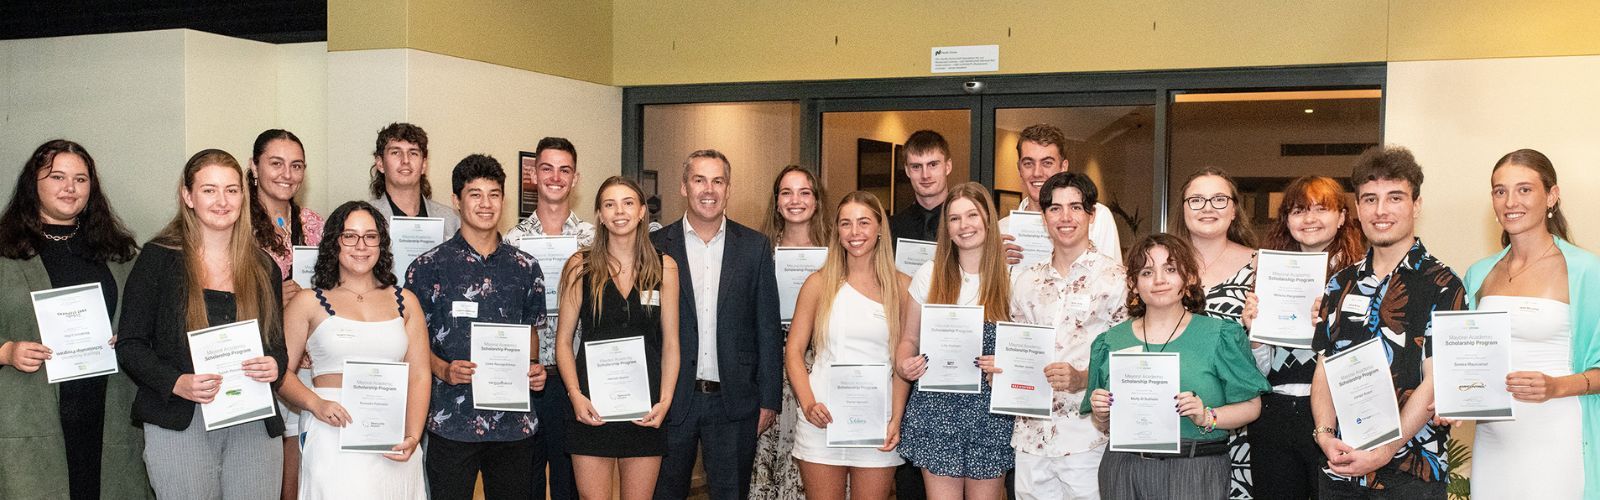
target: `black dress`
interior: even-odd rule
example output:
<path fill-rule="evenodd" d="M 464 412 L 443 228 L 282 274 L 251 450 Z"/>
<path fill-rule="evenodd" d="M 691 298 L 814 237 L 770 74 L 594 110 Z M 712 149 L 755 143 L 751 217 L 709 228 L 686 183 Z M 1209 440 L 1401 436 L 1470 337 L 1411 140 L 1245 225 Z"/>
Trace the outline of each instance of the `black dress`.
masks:
<path fill-rule="evenodd" d="M 579 331 L 583 332 L 576 348 L 577 356 L 576 361 L 579 386 L 586 398 L 590 396 L 586 365 L 586 353 L 581 342 L 609 340 L 643 336 L 652 403 L 660 400 L 660 392 L 662 339 L 659 305 L 642 305 L 640 291 L 634 288 L 625 298 L 609 279 L 604 288 L 600 313 L 597 318 L 593 311 L 593 298 L 589 285 L 582 286 L 582 303 L 579 315 Z M 646 427 L 630 422 L 609 422 L 599 426 L 592 426 L 573 419 L 568 421 L 567 448 L 569 453 L 588 456 L 625 457 L 664 456 L 666 452 L 666 435 L 663 429 Z"/>

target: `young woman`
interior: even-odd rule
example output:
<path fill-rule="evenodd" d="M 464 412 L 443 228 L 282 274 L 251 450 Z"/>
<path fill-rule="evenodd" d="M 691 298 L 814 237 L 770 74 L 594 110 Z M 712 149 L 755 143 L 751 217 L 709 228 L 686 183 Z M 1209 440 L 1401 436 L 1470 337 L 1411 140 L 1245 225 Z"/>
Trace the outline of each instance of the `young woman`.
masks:
<path fill-rule="evenodd" d="M 321 239 L 312 292 L 292 298 L 284 311 L 284 329 L 291 371 L 297 372 L 303 355 L 311 357 L 312 387 L 307 387 L 298 376 L 287 377 L 278 394 L 291 405 L 306 409 L 303 443 L 304 460 L 299 470 L 298 497 L 304 499 L 332 499 L 366 497 L 422 499 L 427 495 L 419 447 L 431 389 L 425 320 L 415 295 L 396 284 L 386 220 L 366 202 L 348 202 L 335 209 Z M 407 362 L 405 438 L 387 454 L 348 453 L 340 450 L 340 431 L 357 422 L 339 401 L 346 360 Z"/>
<path fill-rule="evenodd" d="M 0 458 L 0 498 L 141 499 L 152 497 L 140 455 L 144 443 L 125 419 L 135 388 L 124 372 L 49 384 L 42 364 L 55 353 L 42 342 L 29 292 L 93 283 L 100 284 L 107 314 L 114 318 L 123 283 L 137 249 L 136 241 L 115 215 L 103 193 L 94 160 L 82 146 L 67 140 L 52 140 L 39 146 L 20 170 L 13 195 L 0 218 L 0 281 L 10 285 L 0 289 L 0 442 L 8 443 Z"/>
<path fill-rule="evenodd" d="M 1524 149 L 1505 154 L 1495 165 L 1491 175 L 1491 198 L 1496 219 L 1503 228 L 1504 250 L 1473 265 L 1466 274 L 1467 297 L 1475 310 L 1506 311 L 1511 317 L 1510 370 L 1505 383 L 1515 400 L 1515 421 L 1480 422 L 1474 427 L 1472 495 L 1487 498 L 1597 498 L 1600 492 L 1600 404 L 1600 318 L 1600 259 L 1567 241 L 1567 223 L 1560 207 L 1562 194 L 1552 162 L 1539 151 Z"/>
<path fill-rule="evenodd" d="M 1090 397 L 1083 400 L 1080 411 L 1092 412 L 1091 420 L 1103 432 L 1109 432 L 1110 413 L 1114 411 L 1114 395 L 1109 390 L 1109 353 L 1131 349 L 1142 352 L 1173 352 L 1181 354 L 1180 382 L 1175 411 L 1182 417 L 1180 454 L 1107 452 L 1099 468 L 1100 495 L 1109 498 L 1224 498 L 1230 494 L 1227 431 L 1240 428 L 1257 418 L 1260 408 L 1259 395 L 1271 388 L 1254 365 L 1246 337 L 1240 324 L 1197 314 L 1205 304 L 1194 252 L 1185 240 L 1169 234 L 1154 234 L 1140 239 L 1127 251 L 1127 284 L 1130 290 L 1129 319 L 1100 335 L 1092 344 L 1089 376 Z"/>
<path fill-rule="evenodd" d="M 831 240 L 832 230 L 823 202 L 826 198 L 824 191 L 811 171 L 797 165 L 790 165 L 782 169 L 775 180 L 764 232 L 775 247 L 814 247 L 827 246 Z M 796 414 L 796 400 L 791 386 L 786 378 L 783 391 L 782 411 L 776 425 L 758 437 L 757 452 L 750 484 L 750 497 L 759 500 L 803 500 L 800 474 L 791 455 L 795 444 L 795 428 L 797 420 L 783 417 Z M 784 333 L 786 340 L 789 330 L 786 326 Z"/>
<path fill-rule="evenodd" d="M 973 181 L 951 188 L 942 223 L 939 227 L 934 258 L 916 271 L 909 284 L 907 305 L 902 314 L 902 333 L 896 353 L 898 376 L 913 383 L 925 374 L 929 363 L 943 363 L 952 361 L 930 359 L 920 353 L 920 317 L 923 304 L 981 305 L 984 309 L 983 355 L 973 363 L 992 369 L 996 321 L 1009 321 L 1009 280 L 993 207 L 987 189 Z M 922 469 L 928 498 L 968 498 L 991 499 L 1004 496 L 1004 474 L 1013 467 L 1015 455 L 1010 445 L 1014 422 L 1013 417 L 988 413 L 991 389 L 987 380 L 982 380 L 979 394 L 913 391 L 905 409 L 899 451 L 912 465 Z"/>
<path fill-rule="evenodd" d="M 218 394 L 223 376 L 213 373 L 194 373 L 186 332 L 252 319 L 257 320 L 265 355 L 242 362 L 242 376 L 279 387 L 286 360 L 282 331 L 280 275 L 275 264 L 255 246 L 249 220 L 240 216 L 251 200 L 239 162 L 223 150 L 207 149 L 192 155 L 183 170 L 178 214 L 143 250 L 128 279 L 119 326 L 118 354 L 121 368 L 140 386 L 131 411 L 134 422 L 143 424 L 145 439 L 144 455 L 152 487 L 161 498 L 279 499 L 282 479 L 282 419 L 277 416 L 207 432 L 199 405 L 212 401 Z"/>
<path fill-rule="evenodd" d="M 892 376 L 889 419 L 884 444 L 877 448 L 829 448 L 826 428 L 835 421 L 825 402 L 830 378 L 829 367 L 836 364 L 881 364 L 892 367 L 892 351 L 898 340 L 899 312 L 910 278 L 896 270 L 890 249 L 887 218 L 877 197 L 860 190 L 846 195 L 840 203 L 837 225 L 840 236 L 829 244 L 829 255 L 822 269 L 810 276 L 801 288 L 790 336 L 786 341 L 785 366 L 800 408 L 793 454 L 801 473 L 807 498 L 843 500 L 848 490 L 852 499 L 888 499 L 896 467 L 905 461 L 894 451 L 900 437 L 900 423 L 910 386 L 906 381 Z"/>
<path fill-rule="evenodd" d="M 567 387 L 576 421 L 550 425 L 568 425 L 567 446 L 572 458 L 580 497 L 587 499 L 610 499 L 613 472 L 619 473 L 622 499 L 647 499 L 653 494 L 662 456 L 667 452 L 665 431 L 660 428 L 672 401 L 678 370 L 678 266 L 671 257 L 658 254 L 644 231 L 646 214 L 642 191 L 633 181 L 615 175 L 603 182 L 595 201 L 596 236 L 594 244 L 579 251 L 564 265 L 556 353 L 558 368 Z M 574 332 L 581 327 L 584 343 L 642 337 L 653 404 L 643 417 L 629 422 L 604 422 L 591 401 L 586 347 L 576 345 Z"/>
<path fill-rule="evenodd" d="M 1267 378 L 1273 389 L 1262 396 L 1261 417 L 1249 426 L 1250 466 L 1254 497 L 1259 498 L 1309 498 L 1317 488 L 1317 481 L 1326 458 L 1307 430 L 1315 427 L 1310 408 L 1310 387 L 1316 364 L 1314 350 L 1264 345 L 1255 349 L 1269 360 Z M 1365 253 L 1363 239 L 1350 199 L 1335 179 L 1319 176 L 1297 178 L 1287 186 L 1274 224 L 1262 245 L 1264 249 L 1303 252 L 1328 252 L 1328 276 L 1360 260 Z M 1248 330 L 1257 314 L 1257 300 L 1253 292 L 1248 294 L 1240 320 Z"/>

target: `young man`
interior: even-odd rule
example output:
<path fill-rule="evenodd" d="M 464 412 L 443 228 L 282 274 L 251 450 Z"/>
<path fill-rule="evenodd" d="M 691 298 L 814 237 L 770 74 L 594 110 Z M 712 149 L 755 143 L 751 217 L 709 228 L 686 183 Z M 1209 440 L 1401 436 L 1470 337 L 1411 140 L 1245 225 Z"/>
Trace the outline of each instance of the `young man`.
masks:
<path fill-rule="evenodd" d="M 905 175 L 909 177 L 915 201 L 907 207 L 896 212 L 890 219 L 891 237 L 933 241 L 936 237 L 938 228 L 948 194 L 947 176 L 954 170 L 947 141 L 939 133 L 929 130 L 918 130 L 909 137 L 903 147 Z"/>
<path fill-rule="evenodd" d="M 422 127 L 397 121 L 379 131 L 374 152 L 374 160 L 369 189 L 374 198 L 368 201 L 386 217 L 404 216 L 411 217 L 438 217 L 444 219 L 445 237 L 454 234 L 460 227 L 460 219 L 450 206 L 431 200 L 432 189 L 427 177 L 428 163 L 428 138 Z"/>
<path fill-rule="evenodd" d="M 1320 303 L 1321 317 L 1312 346 L 1321 356 L 1313 378 L 1311 401 L 1315 427 L 1313 437 L 1329 461 L 1321 480 L 1319 498 L 1445 498 L 1447 428 L 1431 425 L 1433 400 L 1430 323 L 1432 312 L 1464 309 L 1464 286 L 1453 271 L 1429 254 L 1413 231 L 1421 206 L 1422 171 L 1408 150 L 1392 146 L 1371 149 L 1356 162 L 1351 177 L 1356 186 L 1358 219 L 1371 247 L 1363 260 L 1334 274 Z M 1390 354 L 1390 370 L 1400 405 L 1402 438 L 1372 451 L 1363 451 L 1342 440 L 1323 359 L 1377 337 Z"/>
<path fill-rule="evenodd" d="M 579 181 L 576 148 L 568 139 L 557 137 L 545 137 L 538 142 L 535 152 L 536 167 L 529 174 L 540 198 L 534 212 L 506 233 L 505 240 L 511 242 L 528 235 L 575 236 L 580 247 L 592 244 L 595 232 L 593 224 L 580 219 L 572 208 L 574 201 L 573 190 Z M 533 462 L 533 491 L 542 493 L 546 490 L 548 468 L 548 486 L 550 499 L 561 500 L 578 498 L 571 460 L 565 449 L 565 425 L 560 423 L 572 420 L 572 410 L 565 385 L 560 376 L 548 377 L 545 389 L 532 394 L 535 413 L 551 424 L 540 426 L 536 436 L 538 443 Z M 555 321 L 551 320 L 539 329 L 539 361 L 548 373 L 554 373 Z M 559 266 L 565 264 L 545 262 L 543 266 Z M 556 305 L 546 304 L 553 311 Z"/>
<path fill-rule="evenodd" d="M 1064 158 L 1062 147 L 1066 139 L 1060 128 L 1047 124 L 1035 124 L 1023 129 L 1017 144 L 1017 168 L 1026 198 L 1020 202 L 1017 210 L 1031 211 L 1040 206 L 1041 189 L 1046 180 L 1057 173 L 1067 171 L 1069 162 Z M 1122 257 L 1119 237 L 1113 214 L 1103 204 L 1093 203 L 1093 222 L 1088 229 L 1088 237 L 1098 251 L 1119 261 Z M 1009 214 L 1000 221 L 1000 228 L 1007 243 L 1008 257 L 1014 265 L 1021 260 L 1020 247 L 1010 243 L 1012 239 Z"/>
<path fill-rule="evenodd" d="M 662 461 L 654 498 L 686 499 L 698 449 L 702 457 L 711 500 L 730 500 L 747 498 L 758 436 L 775 421 L 781 404 L 782 371 L 777 290 L 770 242 L 763 234 L 728 219 L 725 214 L 732 169 L 726 157 L 713 149 L 692 152 L 685 162 L 681 191 L 688 206 L 683 218 L 650 235 L 657 250 L 679 262 L 681 304 L 679 325 L 681 368 L 666 424 L 669 451 Z"/>
<path fill-rule="evenodd" d="M 1011 443 L 1016 451 L 1014 491 L 1018 499 L 1095 499 L 1099 497 L 1097 470 L 1109 439 L 1092 424 L 1089 415 L 1077 412 L 1084 395 L 1091 343 L 1101 333 L 1126 319 L 1126 272 L 1120 260 L 1098 252 L 1089 237 L 1097 199 L 1097 187 L 1086 175 L 1061 171 L 1040 184 L 1039 204 L 1052 246 L 1052 258 L 1034 263 L 1013 272 L 1011 307 L 1013 321 L 1055 327 L 1056 349 L 1051 363 L 1043 367 L 1054 391 L 1053 414 L 1048 418 L 1017 418 Z"/>
<path fill-rule="evenodd" d="M 504 198 L 505 171 L 493 157 L 471 154 L 455 166 L 451 184 L 463 224 L 450 240 L 418 256 L 406 273 L 407 288 L 417 295 L 427 323 L 433 359 L 430 367 L 434 377 L 427 423 L 426 471 L 431 498 L 443 500 L 471 499 L 479 473 L 483 475 L 484 492 L 488 498 L 544 498 L 544 491 L 532 491 L 535 432 L 540 422 L 534 412 L 475 410 L 471 384 L 476 365 L 471 359 L 472 322 L 528 325 L 534 353 L 539 349 L 538 331 L 546 322 L 542 272 L 532 256 L 500 241 L 497 225 Z M 529 359 L 528 384 L 531 391 L 542 391 L 548 374 L 538 359 Z"/>

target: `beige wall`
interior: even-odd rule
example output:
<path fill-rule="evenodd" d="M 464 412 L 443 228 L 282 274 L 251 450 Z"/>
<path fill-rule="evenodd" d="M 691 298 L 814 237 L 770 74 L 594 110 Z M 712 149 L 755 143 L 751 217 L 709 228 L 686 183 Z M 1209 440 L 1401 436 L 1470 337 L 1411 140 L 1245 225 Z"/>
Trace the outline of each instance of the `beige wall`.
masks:
<path fill-rule="evenodd" d="M 658 190 L 662 203 L 659 221 L 667 224 L 680 218 L 685 209 L 684 198 L 680 193 L 683 161 L 692 151 L 709 148 L 716 149 L 728 156 L 733 171 L 727 213 L 730 218 L 752 228 L 761 229 L 769 206 L 773 179 L 784 166 L 799 163 L 800 107 L 794 101 L 648 106 L 644 114 L 645 143 L 643 149 L 644 169 L 658 171 Z"/>

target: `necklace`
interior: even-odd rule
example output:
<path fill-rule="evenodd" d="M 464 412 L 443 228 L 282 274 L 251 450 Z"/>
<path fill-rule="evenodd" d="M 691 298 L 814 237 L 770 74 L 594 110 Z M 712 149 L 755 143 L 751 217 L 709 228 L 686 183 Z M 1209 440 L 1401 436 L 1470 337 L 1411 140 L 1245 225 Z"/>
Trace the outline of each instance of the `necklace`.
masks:
<path fill-rule="evenodd" d="M 1531 268 L 1538 262 L 1549 255 L 1551 249 L 1554 249 L 1556 245 L 1555 239 L 1553 238 L 1549 247 L 1536 258 L 1527 262 L 1522 269 L 1515 272 L 1511 271 L 1509 262 L 1508 260 L 1506 270 L 1508 275 L 1507 280 L 1508 283 L 1513 282 L 1516 277 Z"/>
<path fill-rule="evenodd" d="M 73 227 L 72 231 L 65 235 L 54 235 L 47 233 L 41 233 L 45 238 L 52 241 L 61 242 L 67 241 L 74 237 L 79 227 L 76 223 Z"/>
<path fill-rule="evenodd" d="M 1180 317 L 1179 321 L 1175 324 L 1174 328 L 1162 345 L 1161 349 L 1154 352 L 1164 352 L 1167 347 L 1175 336 L 1176 333 L 1183 323 L 1185 318 Z M 1145 326 L 1146 334 L 1141 340 L 1144 344 L 1144 352 L 1151 352 L 1148 340 L 1149 333 L 1148 328 L 1148 321 L 1147 317 L 1143 321 Z"/>
<path fill-rule="evenodd" d="M 364 292 L 357 293 L 351 288 L 345 285 L 341 284 L 340 287 L 344 289 L 348 292 L 356 296 L 358 303 L 364 302 L 364 295 L 372 292 L 377 290 L 377 288 L 370 289 Z"/>

